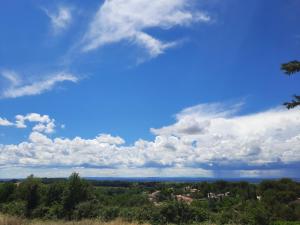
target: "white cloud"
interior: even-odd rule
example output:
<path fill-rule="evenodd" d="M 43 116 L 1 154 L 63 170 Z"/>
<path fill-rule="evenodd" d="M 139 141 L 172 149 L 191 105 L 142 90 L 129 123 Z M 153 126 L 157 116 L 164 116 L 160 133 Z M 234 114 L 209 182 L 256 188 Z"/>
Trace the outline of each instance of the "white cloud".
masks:
<path fill-rule="evenodd" d="M 12 87 L 13 86 L 17 86 L 22 82 L 20 77 L 19 76 L 15 71 L 9 70 L 2 70 L 1 73 L 1 75 L 5 78 L 10 82 L 11 82 Z"/>
<path fill-rule="evenodd" d="M 51 167 L 53 168 L 46 167 L 42 167 L 38 168 L 34 167 L 27 167 L 13 166 L 7 167 L 3 166 L 5 167 L 0 167 L 1 174 L 1 178 L 24 178 L 31 174 L 41 177 L 68 177 L 71 173 L 75 172 L 79 173 L 83 177 L 142 177 L 157 177 L 159 174 L 159 177 L 170 177 L 171 174 L 174 177 L 185 177 L 188 173 L 189 177 L 211 177 L 214 175 L 208 170 L 189 168 L 191 169 L 181 168 L 166 168 L 163 170 L 156 168 L 122 168 L 118 169 L 104 168 L 99 169 L 97 168 L 73 167 L 69 168 L 59 168 Z"/>
<path fill-rule="evenodd" d="M 157 129 L 152 129 L 156 136 L 153 141 L 139 140 L 132 145 L 125 145 L 125 141 L 120 137 L 115 137 L 108 134 L 103 134 L 91 139 L 84 139 L 78 136 L 72 139 L 66 138 L 50 138 L 40 132 L 48 133 L 43 129 L 33 129 L 28 140 L 15 145 L 0 145 L 0 165 L 26 167 L 73 168 L 77 167 L 86 168 L 105 168 L 113 171 L 132 170 L 141 171 L 149 169 L 157 171 L 176 170 L 188 171 L 198 170 L 218 174 L 238 174 L 243 175 L 268 174 L 267 169 L 273 174 L 277 171 L 287 171 L 294 168 L 299 169 L 300 161 L 300 153 L 298 147 L 300 143 L 300 115 L 298 110 L 288 110 L 277 108 L 262 112 L 246 115 L 237 115 L 240 105 L 226 106 L 219 104 L 205 104 L 186 109 L 179 113 L 174 124 Z M 26 116 L 17 116 L 17 121 L 27 120 L 44 124 L 48 124 L 52 121 L 49 117 L 36 114 L 30 114 Z"/>
<path fill-rule="evenodd" d="M 101 143 L 105 143 L 113 145 L 120 145 L 125 143 L 125 142 L 122 138 L 118 137 L 114 137 L 109 134 L 100 134 L 96 139 L 97 141 Z"/>
<path fill-rule="evenodd" d="M 27 128 L 27 122 L 36 124 L 32 127 L 32 131 L 37 131 L 35 132 L 50 134 L 54 132 L 55 130 L 56 125 L 55 124 L 55 120 L 51 118 L 47 115 L 41 115 L 37 113 L 30 113 L 26 115 L 16 115 L 15 118 L 15 122 L 12 122 L 4 118 L 0 118 L 0 126 L 13 126 L 20 129 Z"/>
<path fill-rule="evenodd" d="M 240 103 L 232 105 L 227 105 L 216 103 L 214 104 L 203 104 L 191 107 L 185 109 L 181 112 L 176 115 L 177 123 L 171 126 L 168 126 L 157 129 L 151 129 L 151 132 L 157 135 L 186 135 L 199 134 L 203 133 L 210 124 L 212 119 L 217 118 L 227 118 L 235 114 L 239 111 L 243 104 Z M 223 109 L 226 108 L 226 110 Z"/>
<path fill-rule="evenodd" d="M 161 28 L 166 30 L 176 26 L 187 26 L 192 23 L 197 22 L 209 22 L 211 18 L 204 13 L 193 9 L 193 0 L 155 0 L 151 1 L 145 0 L 106 0 L 99 9 L 91 23 L 87 32 L 84 37 L 83 42 L 84 43 L 83 50 L 88 51 L 93 50 L 105 45 L 119 42 L 124 40 L 136 43 L 146 49 L 150 56 L 150 57 L 154 57 L 164 52 L 168 48 L 175 46 L 177 42 L 165 42 L 158 39 L 147 33 L 147 29 L 152 28 Z"/>
<path fill-rule="evenodd" d="M 254 114 L 241 116 L 237 116 L 231 113 L 235 111 L 234 107 L 228 110 L 221 111 L 222 107 L 215 111 L 211 111 L 211 105 L 200 105 L 184 111 L 177 116 L 177 122 L 170 126 L 164 127 L 160 129 L 151 129 L 157 136 L 170 136 L 174 135 L 181 140 L 181 144 L 186 143 L 186 147 L 178 145 L 177 149 L 181 151 L 185 148 L 189 148 L 193 142 L 192 160 L 185 160 L 185 165 L 190 165 L 210 167 L 244 168 L 253 167 L 262 167 L 274 164 L 278 165 L 289 164 L 300 162 L 300 155 L 297 149 L 300 141 L 300 115 L 298 110 L 291 111 L 276 109 Z"/>
<path fill-rule="evenodd" d="M 75 75 L 68 73 L 62 72 L 56 73 L 46 77 L 39 80 L 35 80 L 31 82 L 27 82 L 23 81 L 19 75 L 15 72 L 13 71 L 9 71 L 11 72 L 1 72 L 2 76 L 9 80 L 10 84 L 7 88 L 2 91 L 1 96 L 3 98 L 14 98 L 26 96 L 37 95 L 44 93 L 44 92 L 52 90 L 58 83 L 61 83 L 67 81 L 75 83 L 79 80 Z"/>
<path fill-rule="evenodd" d="M 0 116 L 0 126 L 13 126 L 14 124 L 6 119 L 5 118 L 1 118 Z"/>
<path fill-rule="evenodd" d="M 72 21 L 72 11 L 70 7 L 63 6 L 59 6 L 56 11 L 49 11 L 48 9 L 44 9 L 44 10 L 46 14 L 49 18 L 51 20 L 51 24 L 54 32 L 57 33 L 68 28 Z"/>
<path fill-rule="evenodd" d="M 31 129 L 34 131 L 40 132 L 43 133 L 53 133 L 55 128 L 55 120 L 50 118 L 48 115 L 42 115 L 35 113 L 30 113 L 25 116 L 21 115 L 17 115 L 16 118 L 16 122 L 15 124 L 17 128 L 25 128 L 28 126 L 24 123 L 26 123 L 26 121 L 33 123 L 38 123 Z"/>

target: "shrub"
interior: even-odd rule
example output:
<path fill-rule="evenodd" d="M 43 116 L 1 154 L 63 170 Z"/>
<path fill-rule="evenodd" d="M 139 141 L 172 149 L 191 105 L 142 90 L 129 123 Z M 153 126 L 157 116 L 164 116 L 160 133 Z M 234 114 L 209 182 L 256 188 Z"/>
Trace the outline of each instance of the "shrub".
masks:
<path fill-rule="evenodd" d="M 31 216 L 34 218 L 45 218 L 49 211 L 49 207 L 43 205 L 39 205 L 39 206 L 35 208 L 32 212 Z"/>
<path fill-rule="evenodd" d="M 45 219 L 55 219 L 53 220 L 62 219 L 64 217 L 63 208 L 63 206 L 61 204 L 55 203 L 53 204 L 52 204 L 47 213 L 45 216 Z"/>
<path fill-rule="evenodd" d="M 167 204 L 163 206 L 162 207 L 159 214 L 160 214 L 160 220 L 159 220 L 161 224 L 171 223 L 180 224 L 184 224 L 192 222 L 202 222 L 208 219 L 208 213 L 203 209 L 199 208 L 195 208 L 188 205 L 186 203 L 174 201 Z"/>
<path fill-rule="evenodd" d="M 119 209 L 118 207 L 105 207 L 101 208 L 101 209 L 99 213 L 100 219 L 104 220 L 105 221 L 110 221 L 117 218 L 119 215 L 120 210 Z"/>
<path fill-rule="evenodd" d="M 25 216 L 26 208 L 26 203 L 23 201 L 14 201 L 2 205 L 1 210 L 3 213 L 12 215 L 21 216 Z"/>
<path fill-rule="evenodd" d="M 98 202 L 94 200 L 95 201 L 88 201 L 80 203 L 76 206 L 73 214 L 73 218 L 77 220 L 80 220 L 84 218 L 96 218 L 99 214 L 99 206 Z"/>

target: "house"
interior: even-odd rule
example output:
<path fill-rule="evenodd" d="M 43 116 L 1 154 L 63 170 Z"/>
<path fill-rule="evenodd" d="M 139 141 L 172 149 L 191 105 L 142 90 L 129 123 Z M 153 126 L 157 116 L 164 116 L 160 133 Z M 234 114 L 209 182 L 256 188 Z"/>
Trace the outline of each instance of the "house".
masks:
<path fill-rule="evenodd" d="M 199 190 L 195 188 L 190 188 L 192 187 L 188 186 L 184 188 L 184 191 L 192 193 L 198 192 Z"/>
<path fill-rule="evenodd" d="M 192 193 L 195 193 L 199 191 L 200 190 L 193 188 L 195 189 L 190 189 L 191 194 Z"/>
<path fill-rule="evenodd" d="M 209 192 L 211 193 L 208 193 L 207 198 L 211 200 L 213 199 L 214 200 L 221 200 L 225 197 L 228 197 L 230 194 L 230 192 L 216 194 L 216 193 Z"/>
<path fill-rule="evenodd" d="M 157 202 L 158 201 L 158 197 L 160 193 L 160 191 L 156 191 L 148 195 L 148 197 L 149 201 L 153 202 Z"/>
<path fill-rule="evenodd" d="M 184 202 L 188 204 L 191 204 L 193 200 L 191 197 L 189 197 L 181 195 L 176 195 L 176 200 L 179 201 Z"/>

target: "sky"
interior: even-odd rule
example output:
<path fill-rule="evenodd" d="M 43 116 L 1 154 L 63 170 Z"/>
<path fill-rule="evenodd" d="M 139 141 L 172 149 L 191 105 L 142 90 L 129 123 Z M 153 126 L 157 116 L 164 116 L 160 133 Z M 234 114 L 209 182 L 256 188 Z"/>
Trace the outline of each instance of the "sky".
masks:
<path fill-rule="evenodd" d="M 30 175 L 53 177 L 64 177 L 75 171 L 83 176 L 96 177 L 197 177 L 299 177 L 300 161 L 300 109 L 287 110 L 282 104 L 299 92 L 300 76 L 287 77 L 280 69 L 280 64 L 299 58 L 300 42 L 300 2 L 296 0 L 254 0 L 250 1 L 228 0 L 91 0 L 87 1 L 73 0 L 30 0 L 26 1 L 1 0 L 0 12 L 0 178 L 21 178 Z"/>

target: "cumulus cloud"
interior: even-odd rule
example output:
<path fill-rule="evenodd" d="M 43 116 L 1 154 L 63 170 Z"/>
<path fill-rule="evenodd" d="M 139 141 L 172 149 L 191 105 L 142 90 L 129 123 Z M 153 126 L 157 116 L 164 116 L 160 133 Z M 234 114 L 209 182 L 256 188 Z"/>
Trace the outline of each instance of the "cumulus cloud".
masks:
<path fill-rule="evenodd" d="M 44 77 L 44 75 L 42 79 L 40 79 L 29 82 L 24 81 L 15 71 L 2 71 L 1 73 L 2 77 L 6 78 L 10 83 L 7 88 L 6 88 L 2 91 L 1 96 L 3 98 L 14 98 L 21 97 L 25 96 L 38 95 L 51 90 L 58 84 L 66 81 L 76 83 L 79 79 L 75 75 L 68 73 L 62 72 L 51 74 L 50 76 Z"/>
<path fill-rule="evenodd" d="M 300 160 L 300 155 L 297 147 L 300 140 L 300 116 L 298 110 L 288 111 L 281 109 L 274 109 L 264 112 L 240 116 L 233 114 L 239 107 L 232 107 L 228 110 L 220 110 L 223 106 L 215 107 L 218 105 L 201 105 L 185 110 L 177 115 L 177 123 L 160 129 L 151 129 L 157 136 L 175 136 L 180 139 L 182 143 L 188 143 L 187 147 L 193 146 L 192 155 L 194 159 L 185 161 L 186 165 L 203 167 L 208 168 L 230 168 L 234 169 L 249 168 L 266 168 L 276 166 L 285 166 L 297 164 Z M 219 109 L 214 111 L 213 108 Z M 207 108 L 210 113 L 207 113 Z"/>
<path fill-rule="evenodd" d="M 68 28 L 72 21 L 72 15 L 71 11 L 72 11 L 70 7 L 63 6 L 59 6 L 55 11 L 51 11 L 47 9 L 44 9 L 44 10 L 46 14 L 49 18 L 50 19 L 53 30 L 56 33 L 58 33 Z"/>
<path fill-rule="evenodd" d="M 126 145 L 124 140 L 120 137 L 107 134 L 103 134 L 91 139 L 86 139 L 79 137 L 71 138 L 50 138 L 39 129 L 33 129 L 28 140 L 14 145 L 0 145 L 0 165 L 5 166 L 11 165 L 29 167 L 70 168 L 76 167 L 85 168 L 103 168 L 111 170 L 133 169 L 182 170 L 186 171 L 191 170 L 212 171 L 217 174 L 221 171 L 234 171 L 230 174 L 240 171 L 241 174 L 258 174 L 258 171 L 278 171 L 290 169 L 300 169 L 300 153 L 298 147 L 300 143 L 300 115 L 298 110 L 288 110 L 277 108 L 262 112 L 245 115 L 239 115 L 240 104 L 229 106 L 218 104 L 205 104 L 186 109 L 176 115 L 176 123 L 157 129 L 151 129 L 156 136 L 153 141 L 149 141 L 141 139 L 137 141 L 132 145 Z M 29 115 L 16 118 L 20 121 L 27 120 L 46 124 L 52 120 L 46 116 Z"/>
<path fill-rule="evenodd" d="M 41 115 L 37 113 L 31 113 L 24 116 L 25 115 L 17 115 L 16 118 L 15 126 L 18 128 L 27 128 L 26 121 L 33 123 L 38 123 L 31 129 L 34 131 L 36 131 L 42 133 L 47 133 L 49 134 L 54 132 L 55 126 L 55 120 L 50 118 L 48 115 Z"/>
<path fill-rule="evenodd" d="M 83 39 L 83 51 L 88 51 L 96 49 L 107 44 L 117 43 L 124 40 L 135 43 L 144 48 L 149 54 L 151 58 L 163 53 L 168 48 L 175 46 L 177 41 L 165 42 L 156 38 L 146 31 L 150 28 L 160 28 L 166 30 L 176 26 L 187 26 L 192 23 L 201 22 L 206 22 L 210 21 L 210 17 L 203 12 L 194 10 L 192 0 L 155 0 L 151 1 L 145 0 L 105 0 L 90 23 L 89 28 Z"/>
<path fill-rule="evenodd" d="M 22 129 L 28 127 L 28 123 L 32 123 L 35 125 L 32 127 L 32 131 L 37 131 L 35 132 L 50 134 L 54 132 L 55 130 L 56 125 L 55 124 L 55 120 L 51 118 L 47 115 L 41 115 L 37 113 L 30 113 L 26 115 L 16 115 L 15 118 L 15 122 L 12 122 L 4 118 L 0 118 L 0 126 L 11 126 Z"/>
<path fill-rule="evenodd" d="M 211 120 L 215 118 L 226 118 L 236 114 L 239 111 L 243 104 L 241 103 L 230 105 L 226 105 L 218 103 L 212 104 L 203 104 L 187 108 L 183 110 L 179 113 L 176 116 L 177 123 L 171 126 L 168 126 L 157 129 L 151 129 L 151 132 L 157 135 L 186 135 L 199 134 L 203 133 L 210 124 Z"/>
<path fill-rule="evenodd" d="M 125 143 L 125 142 L 122 138 L 118 137 L 114 137 L 109 134 L 101 134 L 95 139 L 100 143 L 106 143 L 112 145 L 120 145 Z"/>

